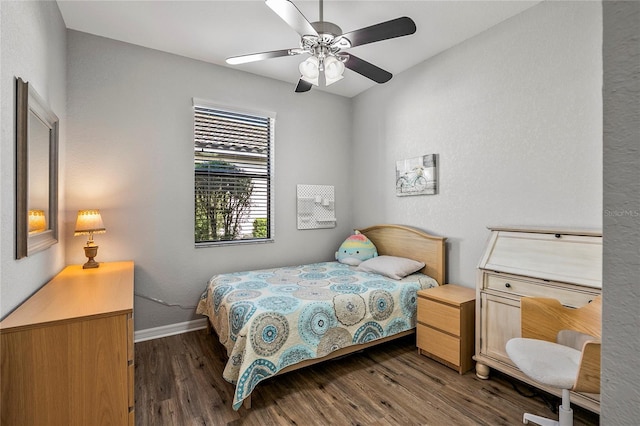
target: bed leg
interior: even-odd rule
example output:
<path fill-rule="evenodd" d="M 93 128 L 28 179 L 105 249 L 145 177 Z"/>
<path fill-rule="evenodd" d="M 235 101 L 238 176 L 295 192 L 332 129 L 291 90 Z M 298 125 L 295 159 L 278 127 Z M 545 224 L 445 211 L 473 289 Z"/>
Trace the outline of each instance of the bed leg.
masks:
<path fill-rule="evenodd" d="M 249 409 L 251 409 L 251 395 L 248 396 L 248 397 L 244 399 L 243 403 L 243 407 L 248 410 Z"/>

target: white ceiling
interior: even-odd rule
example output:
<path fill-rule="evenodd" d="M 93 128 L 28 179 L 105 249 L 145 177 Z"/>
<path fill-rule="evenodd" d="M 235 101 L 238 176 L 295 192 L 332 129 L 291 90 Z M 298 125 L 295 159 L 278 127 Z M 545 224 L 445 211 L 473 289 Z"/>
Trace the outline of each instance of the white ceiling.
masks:
<path fill-rule="evenodd" d="M 232 66 L 225 63 L 226 57 L 259 52 L 299 47 L 299 36 L 261 0 L 211 1 L 139 1 L 57 0 L 67 28 L 101 36 L 237 69 L 291 83 L 292 92 L 299 78 L 298 65 L 305 56 L 282 57 L 248 64 Z M 404 16 L 412 17 L 418 30 L 412 35 L 356 47 L 348 51 L 394 74 L 399 73 L 535 5 L 541 1 L 508 0 L 436 1 L 324 0 L 324 20 L 337 24 L 346 32 Z M 348 97 L 352 97 L 377 84 L 347 69 L 344 79 L 322 90 Z M 319 1 L 295 0 L 293 2 L 310 22 L 319 20 Z"/>

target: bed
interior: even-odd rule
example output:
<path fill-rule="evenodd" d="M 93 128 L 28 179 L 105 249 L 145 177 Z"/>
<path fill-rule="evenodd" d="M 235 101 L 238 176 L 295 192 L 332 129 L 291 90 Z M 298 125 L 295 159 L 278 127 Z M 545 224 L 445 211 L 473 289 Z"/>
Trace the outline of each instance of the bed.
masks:
<path fill-rule="evenodd" d="M 394 279 L 339 262 L 324 262 L 288 267 L 214 275 L 209 281 L 197 307 L 197 313 L 207 316 L 209 323 L 226 349 L 228 358 L 222 377 L 236 386 L 232 408 L 250 407 L 250 395 L 258 383 L 270 377 L 348 354 L 416 332 L 416 290 L 444 284 L 445 262 L 445 238 L 434 236 L 410 227 L 398 225 L 378 225 L 358 230 L 374 244 L 380 257 L 394 256 L 424 263 L 424 268 L 401 279 Z"/>

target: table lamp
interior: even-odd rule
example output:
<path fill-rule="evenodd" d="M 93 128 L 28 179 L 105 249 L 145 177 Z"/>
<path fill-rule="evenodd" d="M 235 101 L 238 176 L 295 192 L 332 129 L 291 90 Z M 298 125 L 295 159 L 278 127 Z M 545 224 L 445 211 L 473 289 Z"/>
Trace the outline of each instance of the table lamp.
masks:
<path fill-rule="evenodd" d="M 28 210 L 28 230 L 29 234 L 32 234 L 42 232 L 47 229 L 46 218 L 44 210 L 38 209 Z"/>
<path fill-rule="evenodd" d="M 95 209 L 96 210 L 79 210 L 78 212 L 74 235 L 74 236 L 83 235 L 89 235 L 87 244 L 84 248 L 85 254 L 88 260 L 83 266 L 83 269 L 94 268 L 99 267 L 99 263 L 94 260 L 97 254 L 99 246 L 95 245 L 93 238 L 93 234 L 104 233 L 106 232 L 99 210 Z"/>

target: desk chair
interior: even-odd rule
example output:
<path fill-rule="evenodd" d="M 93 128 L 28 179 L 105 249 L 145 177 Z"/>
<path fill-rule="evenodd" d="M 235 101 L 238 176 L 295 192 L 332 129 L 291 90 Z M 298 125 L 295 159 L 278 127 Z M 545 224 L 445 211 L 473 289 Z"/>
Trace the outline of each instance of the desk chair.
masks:
<path fill-rule="evenodd" d="M 521 338 L 510 339 L 506 345 L 506 351 L 511 359 L 521 371 L 535 381 L 547 386 L 562 389 L 562 404 L 559 408 L 559 421 L 527 413 L 523 417 L 523 423 L 527 424 L 531 421 L 543 426 L 573 426 L 573 411 L 570 406 L 570 391 L 593 393 L 600 393 L 600 354 L 602 296 L 598 296 L 590 303 L 578 309 L 563 307 L 557 299 L 526 297 L 521 298 Z"/>

